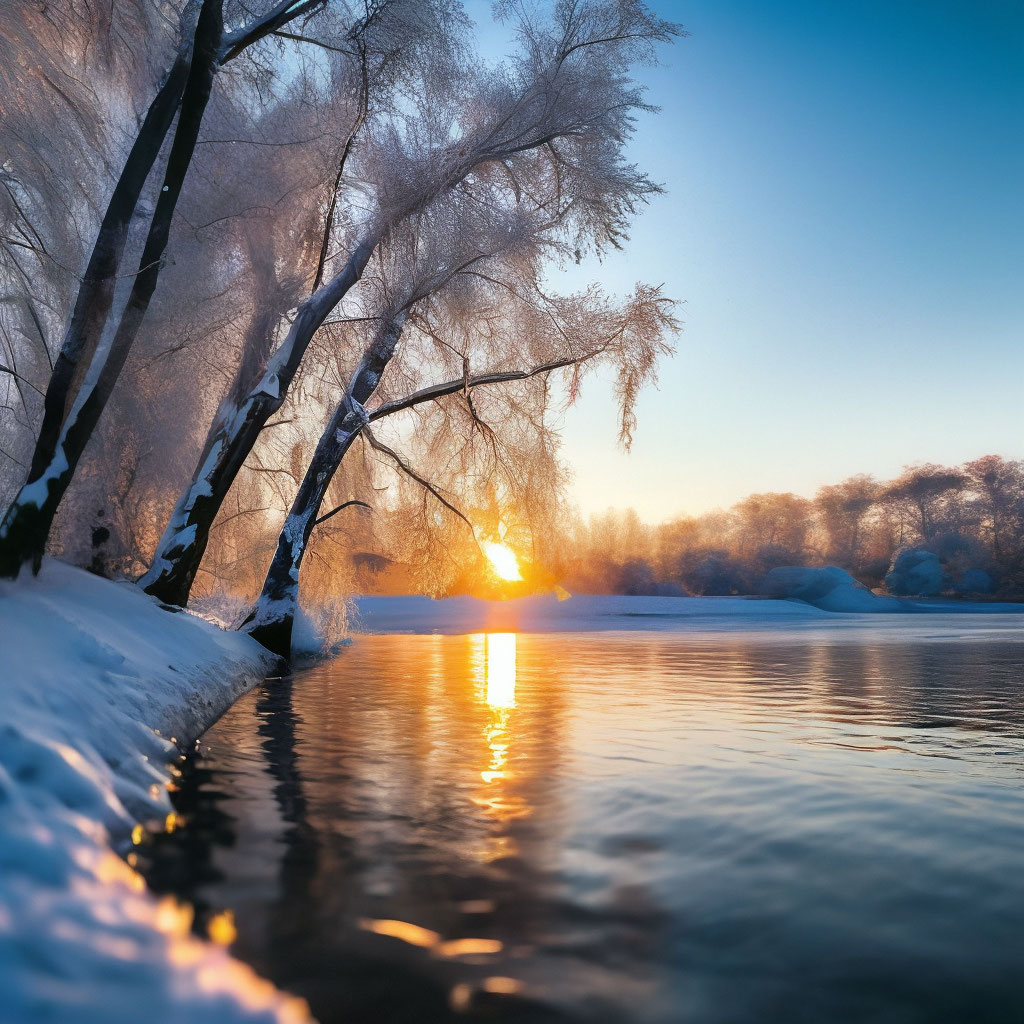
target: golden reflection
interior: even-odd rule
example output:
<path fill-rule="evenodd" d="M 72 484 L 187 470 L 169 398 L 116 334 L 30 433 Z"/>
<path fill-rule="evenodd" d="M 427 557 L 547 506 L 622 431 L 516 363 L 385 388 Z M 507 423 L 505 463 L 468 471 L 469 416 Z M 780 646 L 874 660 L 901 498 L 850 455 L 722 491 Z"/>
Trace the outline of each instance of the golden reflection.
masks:
<path fill-rule="evenodd" d="M 523 983 L 517 979 L 501 976 L 492 976 L 484 979 L 478 990 L 489 994 L 502 995 L 515 995 L 521 993 L 524 989 Z M 456 1013 L 467 1013 L 473 1009 L 474 999 L 477 991 L 471 983 L 461 982 L 451 988 L 449 995 L 449 1005 Z"/>
<path fill-rule="evenodd" d="M 392 919 L 374 919 L 364 918 L 359 921 L 360 928 L 378 934 L 398 939 L 412 945 L 424 948 L 434 948 L 440 941 L 440 935 L 436 932 L 408 922 Z"/>
<path fill-rule="evenodd" d="M 485 635 L 485 663 L 486 703 L 493 708 L 515 708 L 516 666 L 516 633 L 493 633 Z"/>
<path fill-rule="evenodd" d="M 511 995 L 516 994 L 522 991 L 524 987 L 523 983 L 517 979 L 501 976 L 492 976 L 485 979 L 482 986 L 487 993 Z"/>
<path fill-rule="evenodd" d="M 517 638 L 516 633 L 491 633 L 477 639 L 477 651 L 482 638 L 483 670 L 483 687 L 478 692 L 490 712 L 483 730 L 489 760 L 479 774 L 484 785 L 473 798 L 475 804 L 482 809 L 486 817 L 496 823 L 501 824 L 529 815 L 530 810 L 522 796 L 508 791 L 515 775 L 510 766 L 510 755 L 516 704 L 516 672 Z M 479 856 L 486 862 L 515 855 L 518 851 L 512 837 L 502 834 L 490 835 Z"/>
<path fill-rule="evenodd" d="M 237 931 L 233 913 L 229 908 L 211 917 L 208 926 L 208 936 L 213 943 L 226 946 L 230 945 L 237 939 Z"/>
<path fill-rule="evenodd" d="M 484 938 L 460 938 L 441 942 L 436 946 L 434 951 L 436 956 L 451 958 L 466 956 L 491 955 L 499 953 L 503 950 L 503 944 L 500 940 Z"/>
<path fill-rule="evenodd" d="M 452 1010 L 461 1013 L 467 1012 L 470 1008 L 472 1003 L 473 989 L 471 985 L 465 982 L 460 982 L 451 989 L 449 999 L 449 1003 Z"/>
<path fill-rule="evenodd" d="M 464 914 L 484 914 L 491 913 L 496 909 L 496 905 L 494 901 L 489 899 L 463 900 L 459 905 L 460 912 Z"/>
<path fill-rule="evenodd" d="M 507 709 L 500 708 L 495 710 L 494 720 L 489 724 L 485 734 L 490 752 L 490 762 L 486 770 L 480 772 L 483 782 L 492 783 L 511 776 L 506 770 L 509 747 L 507 725 L 508 716 Z"/>
<path fill-rule="evenodd" d="M 360 928 L 381 935 L 393 938 L 424 949 L 430 950 L 434 956 L 445 958 L 471 957 L 493 955 L 502 952 L 504 946 L 500 940 L 487 938 L 471 937 L 445 939 L 437 932 L 409 922 L 393 919 L 380 919 L 364 918 L 359 921 Z"/>

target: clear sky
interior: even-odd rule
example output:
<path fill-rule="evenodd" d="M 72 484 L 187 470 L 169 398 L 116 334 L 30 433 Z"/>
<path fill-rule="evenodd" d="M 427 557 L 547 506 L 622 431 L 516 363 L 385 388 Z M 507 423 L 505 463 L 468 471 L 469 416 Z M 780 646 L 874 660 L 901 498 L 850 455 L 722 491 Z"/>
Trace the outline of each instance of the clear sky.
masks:
<path fill-rule="evenodd" d="M 630 504 L 651 521 L 729 504 L 761 489 L 805 493 L 859 471 L 889 477 L 910 461 L 959 462 L 991 451 L 1024 457 L 1024 5 L 1018 0 L 775 0 L 694 0 L 653 4 L 691 33 L 663 52 L 664 66 L 642 75 L 661 114 L 642 118 L 632 155 L 669 193 L 655 200 L 637 223 L 627 252 L 584 270 L 621 293 L 639 279 L 665 284 L 667 294 L 685 301 L 678 355 L 662 369 L 660 390 L 644 396 L 634 450 L 628 458 L 615 450 L 615 420 L 608 386 L 594 382 L 564 424 L 565 455 L 577 474 L 574 495 L 584 513 Z"/>

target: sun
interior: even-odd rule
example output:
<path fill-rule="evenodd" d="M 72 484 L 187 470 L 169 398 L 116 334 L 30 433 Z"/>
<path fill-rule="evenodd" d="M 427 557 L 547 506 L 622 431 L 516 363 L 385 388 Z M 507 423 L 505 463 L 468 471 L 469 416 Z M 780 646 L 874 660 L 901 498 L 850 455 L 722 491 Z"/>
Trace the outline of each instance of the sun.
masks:
<path fill-rule="evenodd" d="M 504 544 L 488 541 L 483 541 L 481 546 L 490 562 L 493 570 L 500 579 L 507 581 L 519 581 L 523 579 L 517 558 L 513 550 Z"/>

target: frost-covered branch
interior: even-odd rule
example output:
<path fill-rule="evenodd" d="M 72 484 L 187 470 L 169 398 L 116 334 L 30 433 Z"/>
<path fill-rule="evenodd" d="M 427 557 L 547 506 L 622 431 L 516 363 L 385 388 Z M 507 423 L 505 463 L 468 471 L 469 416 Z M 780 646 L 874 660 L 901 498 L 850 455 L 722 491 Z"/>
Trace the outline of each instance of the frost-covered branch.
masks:
<path fill-rule="evenodd" d="M 441 504 L 466 524 L 476 541 L 476 536 L 474 526 L 467 516 L 453 504 L 428 480 L 423 476 L 415 471 L 399 454 L 376 438 L 369 427 L 364 427 L 362 432 L 364 437 L 373 449 L 389 457 L 400 471 L 412 479 L 429 493 Z"/>

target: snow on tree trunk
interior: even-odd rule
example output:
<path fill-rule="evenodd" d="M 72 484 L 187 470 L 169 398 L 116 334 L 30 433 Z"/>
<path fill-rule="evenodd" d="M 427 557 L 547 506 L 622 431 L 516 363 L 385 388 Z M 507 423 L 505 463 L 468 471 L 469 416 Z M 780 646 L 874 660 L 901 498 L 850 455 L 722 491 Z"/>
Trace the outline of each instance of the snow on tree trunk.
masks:
<path fill-rule="evenodd" d="M 191 160 L 213 84 L 223 27 L 220 0 L 206 0 L 198 18 L 194 47 L 195 53 L 181 99 L 181 110 L 162 185 L 132 289 L 106 355 L 96 352 L 90 373 L 59 433 L 54 452 L 40 465 L 34 464 L 28 481 L 16 497 L 0 525 L 0 576 L 14 577 L 27 561 L 37 573 L 55 514 L 116 383 L 143 320 L 156 287 L 177 201 Z M 45 439 L 42 433 L 35 455 L 41 459 Z"/>
<path fill-rule="evenodd" d="M 288 515 L 258 602 L 242 628 L 269 650 L 285 658 L 289 657 L 294 619 L 298 606 L 298 587 L 301 564 L 320 508 L 334 474 L 358 433 L 369 419 L 363 405 L 373 394 L 387 365 L 394 353 L 404 324 L 405 315 L 401 314 L 381 329 L 361 361 L 348 388 L 321 436 Z"/>
<path fill-rule="evenodd" d="M 150 569 L 138 582 L 146 592 L 169 604 L 185 606 L 207 545 L 212 524 L 230 488 L 268 420 L 281 406 L 310 340 L 330 312 L 359 279 L 377 243 L 372 235 L 357 246 L 342 271 L 302 304 L 286 338 L 272 356 L 260 382 L 222 418 L 222 424 L 208 444 L 190 484 L 179 499 L 159 543 Z"/>

